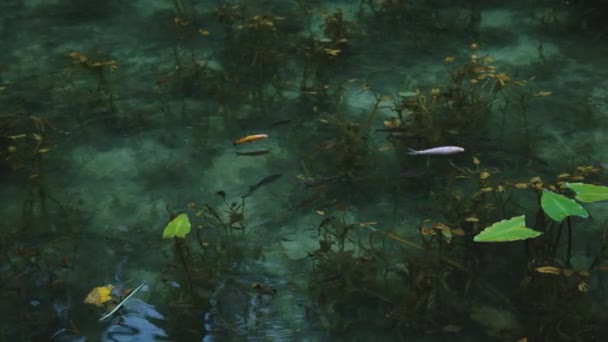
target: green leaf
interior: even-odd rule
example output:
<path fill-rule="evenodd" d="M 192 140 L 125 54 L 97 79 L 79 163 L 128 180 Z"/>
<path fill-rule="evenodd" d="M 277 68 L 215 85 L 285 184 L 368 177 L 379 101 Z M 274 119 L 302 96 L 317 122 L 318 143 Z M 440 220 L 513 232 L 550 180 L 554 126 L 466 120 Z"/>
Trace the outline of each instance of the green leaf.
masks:
<path fill-rule="evenodd" d="M 513 217 L 511 219 L 499 221 L 488 227 L 474 237 L 474 242 L 505 242 L 523 240 L 535 238 L 541 235 L 542 233 L 529 228 L 525 226 L 525 215 Z"/>
<path fill-rule="evenodd" d="M 190 232 L 191 228 L 191 224 L 188 217 L 184 212 L 176 217 L 170 222 L 168 223 L 163 232 L 163 238 L 170 238 L 177 237 L 184 238 Z"/>
<path fill-rule="evenodd" d="M 553 220 L 557 222 L 560 222 L 568 216 L 578 216 L 586 218 L 588 217 L 588 212 L 577 202 L 563 195 L 547 190 L 543 190 L 541 201 L 541 205 L 546 214 Z"/>
<path fill-rule="evenodd" d="M 565 185 L 576 193 L 576 200 L 589 203 L 608 200 L 608 187 L 590 184 L 580 183 L 566 183 Z"/>

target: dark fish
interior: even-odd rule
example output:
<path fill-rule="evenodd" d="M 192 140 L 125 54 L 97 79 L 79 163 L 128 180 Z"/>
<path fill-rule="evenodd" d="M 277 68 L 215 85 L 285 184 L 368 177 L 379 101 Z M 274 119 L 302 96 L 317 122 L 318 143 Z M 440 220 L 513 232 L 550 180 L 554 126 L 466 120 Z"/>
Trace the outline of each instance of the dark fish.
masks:
<path fill-rule="evenodd" d="M 283 174 L 273 174 L 265 177 L 256 184 L 252 186 L 250 186 L 249 190 L 246 194 L 241 197 L 245 198 L 250 195 L 262 186 L 269 184 L 275 181 L 280 178 Z"/>
<path fill-rule="evenodd" d="M 309 182 L 305 182 L 305 188 L 317 187 L 331 183 L 339 179 L 342 176 L 332 176 L 328 177 L 315 180 Z"/>
<path fill-rule="evenodd" d="M 402 127 L 395 127 L 393 128 L 381 128 L 374 130 L 377 132 L 388 132 L 395 133 L 406 132 L 406 128 Z"/>
<path fill-rule="evenodd" d="M 332 222 L 335 218 L 334 216 L 329 216 L 322 220 L 323 221 L 319 224 L 318 228 L 321 228 Z"/>
<path fill-rule="evenodd" d="M 269 153 L 270 152 L 267 148 L 266 150 L 262 150 L 243 152 L 236 152 L 236 155 L 239 156 L 261 156 Z"/>
<path fill-rule="evenodd" d="M 311 204 L 322 197 L 322 196 L 318 194 L 314 194 L 313 196 L 306 198 L 301 201 L 297 204 L 296 204 L 294 208 L 296 209 L 300 209 L 307 206 Z"/>
<path fill-rule="evenodd" d="M 285 119 L 287 120 L 283 120 L 275 122 L 271 124 L 270 128 L 273 128 L 284 125 L 291 123 L 291 120 L 289 119 Z"/>

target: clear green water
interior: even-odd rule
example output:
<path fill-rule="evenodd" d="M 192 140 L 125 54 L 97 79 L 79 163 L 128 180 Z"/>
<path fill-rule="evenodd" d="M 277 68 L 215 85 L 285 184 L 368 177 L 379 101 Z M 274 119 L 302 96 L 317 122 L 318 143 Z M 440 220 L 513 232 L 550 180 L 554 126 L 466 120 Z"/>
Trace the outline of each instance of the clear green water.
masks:
<path fill-rule="evenodd" d="M 563 3 L 551 1 L 486 2 L 466 1 L 149 1 L 26 1 L 0 3 L 0 190 L 1 212 L 0 341 L 386 341 L 605 340 L 605 247 L 606 202 L 581 204 L 592 216 L 555 222 L 538 207 L 543 189 L 575 197 L 559 187 L 564 181 L 608 184 L 604 168 L 608 167 L 608 107 L 606 6 L 598 1 Z M 532 240 L 488 244 L 473 243 L 474 236 L 495 222 L 525 213 L 526 226 L 544 234 Z M 163 229 L 179 213 L 187 213 L 192 228 L 184 239 L 163 238 Z M 464 153 L 410 157 L 408 150 L 453 145 L 464 147 Z M 84 302 L 91 290 L 112 284 L 111 299 L 98 306 Z M 144 281 L 145 285 L 114 315 L 101 323 L 98 319 Z M 235 139 L 262 133 L 269 137 L 248 144 L 233 145 Z"/>

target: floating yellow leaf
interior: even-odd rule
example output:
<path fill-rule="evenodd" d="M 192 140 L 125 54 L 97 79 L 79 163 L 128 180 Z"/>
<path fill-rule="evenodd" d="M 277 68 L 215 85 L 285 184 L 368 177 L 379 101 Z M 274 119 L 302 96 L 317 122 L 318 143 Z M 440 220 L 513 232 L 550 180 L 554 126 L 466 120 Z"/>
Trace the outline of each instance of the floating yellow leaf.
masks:
<path fill-rule="evenodd" d="M 504 192 L 505 190 L 504 186 L 500 185 L 498 185 L 497 188 L 497 192 Z"/>
<path fill-rule="evenodd" d="M 98 306 L 103 306 L 103 304 L 113 299 L 111 295 L 112 290 L 114 286 L 110 284 L 103 286 L 94 288 L 87 296 L 84 301 L 84 303 L 93 305 Z"/>
<path fill-rule="evenodd" d="M 449 56 L 445 58 L 444 61 L 446 63 L 450 63 L 454 61 L 455 59 L 455 57 L 451 56 Z"/>
<path fill-rule="evenodd" d="M 201 29 L 199 29 L 199 33 L 205 36 L 209 36 L 210 34 L 211 33 L 207 30 Z"/>
<path fill-rule="evenodd" d="M 435 231 L 431 228 L 425 227 L 420 230 L 420 231 L 422 235 L 426 236 L 431 235 L 435 235 Z"/>
<path fill-rule="evenodd" d="M 486 187 L 479 190 L 482 192 L 489 192 L 493 191 L 493 188 L 491 187 Z"/>
<path fill-rule="evenodd" d="M 537 92 L 533 94 L 532 95 L 536 97 L 541 97 L 548 96 L 552 94 L 552 92 L 548 91 L 541 91 Z"/>
<path fill-rule="evenodd" d="M 579 291 L 582 292 L 588 292 L 590 290 L 590 286 L 584 281 L 581 281 L 577 286 Z"/>
<path fill-rule="evenodd" d="M 561 269 L 553 266 L 542 266 L 544 267 L 539 267 L 534 270 L 537 271 L 537 272 L 547 274 L 553 274 L 557 275 L 561 274 Z"/>
<path fill-rule="evenodd" d="M 484 180 L 488 178 L 490 175 L 490 173 L 486 171 L 484 171 L 480 173 L 480 179 Z"/>
<path fill-rule="evenodd" d="M 557 176 L 558 179 L 566 178 L 572 176 L 568 173 L 563 173 Z"/>
<path fill-rule="evenodd" d="M 515 184 L 514 187 L 518 189 L 526 189 L 528 188 L 528 184 L 524 183 L 517 183 L 519 184 Z"/>
<path fill-rule="evenodd" d="M 447 225 L 440 223 L 435 223 L 432 228 L 443 231 L 449 231 L 452 229 L 447 226 Z"/>
<path fill-rule="evenodd" d="M 475 157 L 473 157 L 473 162 L 475 165 L 479 165 L 480 163 L 479 159 Z"/>
<path fill-rule="evenodd" d="M 470 44 L 470 49 L 475 50 L 479 48 L 478 44 L 475 42 L 474 42 Z"/>
<path fill-rule="evenodd" d="M 479 218 L 475 217 L 471 216 L 473 217 L 469 217 L 464 220 L 467 222 L 478 222 L 480 221 Z"/>
<path fill-rule="evenodd" d="M 339 49 L 332 49 L 326 48 L 323 50 L 327 55 L 334 56 L 338 56 L 338 54 L 342 51 Z"/>
<path fill-rule="evenodd" d="M 517 80 L 513 81 L 513 84 L 517 86 L 524 86 L 528 83 L 527 82 L 526 80 Z"/>
<path fill-rule="evenodd" d="M 27 134 L 17 134 L 19 135 L 14 135 L 8 136 L 8 138 L 14 140 L 23 138 L 27 137 Z"/>
<path fill-rule="evenodd" d="M 498 73 L 496 76 L 496 77 L 501 85 L 502 86 L 506 85 L 504 84 L 512 80 L 504 73 Z"/>
<path fill-rule="evenodd" d="M 465 235 L 465 231 L 464 230 L 460 228 L 457 228 L 450 231 L 455 235 L 459 236 L 463 236 Z"/>

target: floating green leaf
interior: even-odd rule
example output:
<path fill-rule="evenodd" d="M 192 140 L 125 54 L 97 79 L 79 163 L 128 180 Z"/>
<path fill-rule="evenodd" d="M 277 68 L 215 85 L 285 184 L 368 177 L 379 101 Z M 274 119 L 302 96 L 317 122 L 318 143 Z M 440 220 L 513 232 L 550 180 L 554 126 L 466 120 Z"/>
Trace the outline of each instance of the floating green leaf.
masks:
<path fill-rule="evenodd" d="M 474 237 L 474 242 L 505 242 L 530 239 L 531 238 L 535 238 L 542 234 L 542 233 L 529 228 L 525 226 L 525 215 L 513 217 L 511 219 L 499 221 L 488 227 Z"/>
<path fill-rule="evenodd" d="M 576 200 L 589 203 L 608 200 L 608 186 L 602 186 L 590 184 L 580 183 L 566 183 L 565 185 L 576 193 Z"/>
<path fill-rule="evenodd" d="M 553 220 L 557 222 L 560 222 L 568 216 L 578 216 L 586 218 L 588 217 L 588 212 L 577 202 L 567 197 L 548 190 L 543 190 L 541 201 L 541 205 L 546 214 Z"/>
<path fill-rule="evenodd" d="M 169 238 L 178 237 L 183 238 L 189 233 L 191 228 L 191 224 L 188 217 L 186 213 L 182 213 L 177 216 L 171 221 L 168 223 L 163 232 L 163 238 Z"/>

